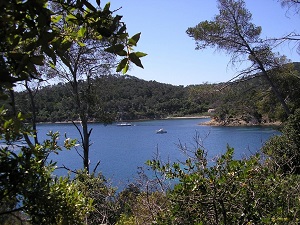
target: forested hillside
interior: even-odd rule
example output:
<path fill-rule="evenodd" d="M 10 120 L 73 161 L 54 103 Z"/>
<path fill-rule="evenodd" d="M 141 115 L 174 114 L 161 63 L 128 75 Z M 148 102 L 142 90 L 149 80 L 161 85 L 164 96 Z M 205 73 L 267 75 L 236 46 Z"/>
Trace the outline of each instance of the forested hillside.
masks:
<path fill-rule="evenodd" d="M 94 91 L 89 97 L 88 101 L 93 101 L 93 106 L 90 110 L 93 117 L 89 121 L 100 121 L 108 122 L 118 120 L 129 120 L 163 118 L 169 116 L 181 116 L 201 113 L 206 112 L 208 107 L 207 103 L 202 103 L 192 98 L 189 98 L 189 89 L 182 86 L 175 86 L 168 84 L 164 84 L 153 81 L 146 81 L 130 76 L 119 76 L 102 76 L 93 80 Z M 69 84 L 61 84 L 44 87 L 39 90 L 34 97 L 37 114 L 37 122 L 52 122 L 78 120 L 78 116 L 76 113 L 76 107 L 72 98 Z M 17 106 L 22 112 L 32 112 L 29 94 L 25 91 L 16 94 L 16 100 Z M 85 83 L 81 82 L 82 93 L 85 91 Z"/>
<path fill-rule="evenodd" d="M 232 123 L 232 119 L 237 117 L 245 123 L 255 124 L 262 123 L 267 123 L 277 121 L 284 121 L 287 117 L 281 104 L 276 97 L 270 86 L 263 76 L 257 74 L 249 77 L 242 78 L 223 87 L 217 102 L 214 103 L 216 107 L 216 114 L 218 119 L 228 123 Z M 293 112 L 300 107 L 300 100 L 299 102 L 300 93 L 299 84 L 300 86 L 299 67 L 300 63 L 296 63 L 292 64 L 287 64 L 283 70 L 278 70 L 268 71 L 271 79 L 275 86 L 281 94 L 289 109 Z"/>
<path fill-rule="evenodd" d="M 244 123 L 255 124 L 285 120 L 285 116 L 280 104 L 264 78 L 258 75 L 241 78 L 233 82 L 228 83 L 191 85 L 186 87 L 160 83 L 155 81 L 147 81 L 134 77 L 126 75 L 123 76 L 119 75 L 101 76 L 93 79 L 92 84 L 95 87 L 87 100 L 92 102 L 92 106 L 89 110 L 91 115 L 90 121 L 108 122 L 124 120 L 151 119 L 164 118 L 170 116 L 202 115 L 207 113 L 208 109 L 214 109 L 214 114 L 209 114 L 224 123 L 231 123 L 237 118 Z M 71 93 L 69 84 L 58 83 L 60 84 L 44 87 L 37 91 L 34 98 L 38 122 L 47 122 L 70 121 L 78 120 L 76 109 Z M 268 71 L 272 74 L 271 78 L 282 94 L 290 108 L 293 110 L 300 107 L 300 103 L 298 100 L 300 95 L 299 84 L 300 86 L 299 71 L 300 63 L 294 63 L 294 67 L 288 66 L 285 71 Z M 16 104 L 19 109 L 24 112 L 32 112 L 29 94 L 25 91 L 16 94 Z M 82 94 L 85 90 L 86 82 L 80 81 Z"/>
<path fill-rule="evenodd" d="M 193 86 L 188 87 L 190 96 L 194 102 L 201 101 L 207 103 L 208 107 L 214 109 L 213 118 L 222 125 L 246 125 L 268 123 L 278 121 L 284 121 L 286 117 L 285 113 L 280 103 L 264 77 L 259 74 L 255 74 L 255 75 L 243 77 L 232 82 L 216 84 L 209 84 Z M 299 74 L 300 70 L 300 63 L 286 64 L 283 70 L 278 70 L 268 71 L 271 79 L 275 86 L 281 94 L 292 112 L 300 107 L 300 103 L 299 99 L 300 95 L 300 91 L 299 87 L 300 83 L 300 78 Z"/>

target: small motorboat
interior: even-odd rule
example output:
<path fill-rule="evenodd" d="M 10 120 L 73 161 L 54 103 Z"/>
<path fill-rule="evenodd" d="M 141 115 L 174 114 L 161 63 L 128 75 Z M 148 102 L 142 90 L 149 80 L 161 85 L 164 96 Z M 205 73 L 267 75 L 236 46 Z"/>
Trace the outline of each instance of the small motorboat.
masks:
<path fill-rule="evenodd" d="M 122 123 L 117 123 L 117 126 L 132 126 L 132 124 L 127 122 L 120 122 Z"/>
<path fill-rule="evenodd" d="M 158 134 L 163 134 L 168 132 L 162 128 L 158 130 L 156 130 L 157 135 Z"/>

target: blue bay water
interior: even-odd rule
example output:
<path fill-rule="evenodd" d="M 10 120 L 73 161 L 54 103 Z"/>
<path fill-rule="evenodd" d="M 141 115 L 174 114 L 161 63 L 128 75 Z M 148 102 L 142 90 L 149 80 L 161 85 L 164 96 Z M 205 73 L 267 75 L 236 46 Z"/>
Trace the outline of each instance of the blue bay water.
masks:
<path fill-rule="evenodd" d="M 158 120 L 138 122 L 133 122 L 131 126 L 116 126 L 116 124 L 105 126 L 102 124 L 92 123 L 88 126 L 93 129 L 91 137 L 90 162 L 91 160 L 90 168 L 93 169 L 99 160 L 101 162 L 98 168 L 103 174 L 107 178 L 111 179 L 114 184 L 125 183 L 137 175 L 137 168 L 144 166 L 146 161 L 155 157 L 158 153 L 161 159 L 165 161 L 169 159 L 170 161 L 182 160 L 186 158 L 178 146 L 180 144 L 190 150 L 195 150 L 196 146 L 196 138 L 200 139 L 208 153 L 208 159 L 225 152 L 227 144 L 231 147 L 235 148 L 235 157 L 240 158 L 257 152 L 265 141 L 279 132 L 270 127 L 222 127 L 200 126 L 198 124 L 208 119 L 174 119 L 172 120 Z M 63 151 L 56 155 L 51 155 L 51 159 L 58 162 L 57 167 L 64 165 L 73 170 L 82 168 L 83 164 L 82 160 L 75 150 Z M 64 134 L 71 138 L 79 138 L 78 130 L 71 124 L 40 124 L 38 127 L 39 134 L 43 139 L 49 130 L 61 132 L 61 139 L 64 139 Z M 156 134 L 156 130 L 162 128 L 168 132 L 164 134 Z M 55 172 L 59 175 L 67 174 L 66 170 L 61 169 Z"/>

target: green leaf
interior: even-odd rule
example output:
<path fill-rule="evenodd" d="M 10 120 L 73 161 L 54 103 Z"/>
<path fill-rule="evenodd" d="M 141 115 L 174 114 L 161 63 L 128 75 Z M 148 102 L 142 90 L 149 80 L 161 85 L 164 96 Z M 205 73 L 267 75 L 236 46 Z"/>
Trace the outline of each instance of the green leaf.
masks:
<path fill-rule="evenodd" d="M 110 2 L 106 3 L 106 5 L 104 7 L 103 11 L 109 11 L 110 6 Z M 100 1 L 99 0 L 99 2 L 100 2 Z"/>
<path fill-rule="evenodd" d="M 130 61 L 131 61 L 136 65 L 139 67 L 144 68 L 142 64 L 140 59 L 139 58 L 136 54 L 137 53 L 132 52 L 134 53 L 130 53 L 129 55 Z"/>
<path fill-rule="evenodd" d="M 23 120 L 24 118 L 21 112 L 19 112 L 17 116 L 17 117 L 19 120 Z"/>
<path fill-rule="evenodd" d="M 141 52 L 135 52 L 136 56 L 140 58 L 146 56 L 148 54 Z"/>
<path fill-rule="evenodd" d="M 67 22 L 69 20 L 77 20 L 77 17 L 72 14 L 68 14 L 66 17 Z"/>
<path fill-rule="evenodd" d="M 133 36 L 128 40 L 128 44 L 131 45 L 136 46 L 138 41 L 139 41 L 141 33 L 138 33 Z"/>
<path fill-rule="evenodd" d="M 79 46 L 83 47 L 87 46 L 82 42 L 78 41 L 77 44 L 78 42 Z"/>
<path fill-rule="evenodd" d="M 78 30 L 77 34 L 79 38 L 80 36 L 80 38 L 83 37 L 84 37 L 86 30 L 87 29 L 83 26 Z"/>
<path fill-rule="evenodd" d="M 122 44 L 116 44 L 118 45 L 114 45 L 104 50 L 107 52 L 117 54 L 117 53 L 122 51 L 123 49 L 124 51 L 124 45 Z"/>
<path fill-rule="evenodd" d="M 97 28 L 98 33 L 103 36 L 106 37 L 110 37 L 112 35 L 112 31 L 111 31 L 105 27 L 101 27 Z"/>
<path fill-rule="evenodd" d="M 121 51 L 115 53 L 118 55 L 121 56 L 127 56 L 128 53 L 124 50 Z"/>
<path fill-rule="evenodd" d="M 123 74 L 126 74 L 129 68 L 129 64 L 127 62 L 126 64 L 122 71 Z"/>
<path fill-rule="evenodd" d="M 122 16 L 118 15 L 116 15 L 113 20 L 113 24 L 118 24 L 119 26 L 119 23 L 122 18 Z"/>
<path fill-rule="evenodd" d="M 55 23 L 59 22 L 62 17 L 62 15 L 58 15 L 56 16 L 52 16 L 51 19 L 53 23 Z"/>
<path fill-rule="evenodd" d="M 125 58 L 122 60 L 121 61 L 118 65 L 116 71 L 116 72 L 120 72 L 123 68 L 125 68 L 128 63 L 128 58 Z"/>

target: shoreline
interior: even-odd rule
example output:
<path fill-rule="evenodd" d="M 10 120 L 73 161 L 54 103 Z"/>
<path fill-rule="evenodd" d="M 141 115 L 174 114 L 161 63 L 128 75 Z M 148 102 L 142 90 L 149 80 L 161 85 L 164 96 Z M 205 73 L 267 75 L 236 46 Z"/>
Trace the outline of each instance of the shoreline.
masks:
<path fill-rule="evenodd" d="M 178 117 L 167 117 L 164 119 L 207 119 L 212 117 L 209 116 L 182 116 Z"/>
<path fill-rule="evenodd" d="M 203 122 L 198 125 L 203 126 L 212 126 L 235 127 L 241 127 L 262 126 L 271 126 L 278 127 L 282 126 L 283 123 L 278 121 L 274 122 L 258 123 L 247 123 L 246 121 L 240 120 L 233 121 L 229 122 L 224 121 L 220 122 L 212 118 L 211 120 L 204 122 Z"/>
<path fill-rule="evenodd" d="M 207 119 L 211 117 L 209 116 L 188 116 L 174 117 L 170 116 L 172 117 L 168 117 L 157 119 L 141 119 L 131 120 L 117 121 L 113 121 L 111 124 L 122 122 L 139 122 L 153 120 L 160 120 L 177 119 Z M 38 124 L 72 124 L 73 122 L 77 124 L 81 123 L 81 121 L 58 121 L 54 122 L 38 122 Z M 104 122 L 90 121 L 87 123 L 102 123 Z"/>
<path fill-rule="evenodd" d="M 162 120 L 191 119 L 209 119 L 210 117 L 210 120 L 203 122 L 202 122 L 197 125 L 201 126 L 205 126 L 226 127 L 241 127 L 262 126 L 269 126 L 278 127 L 282 126 L 283 123 L 278 121 L 274 122 L 258 123 L 247 123 L 247 122 L 243 120 L 225 121 L 220 122 L 209 116 L 184 116 L 176 117 L 170 116 L 172 117 L 168 117 L 159 119 L 149 119 L 129 120 L 125 120 L 121 122 L 128 122 L 130 123 L 135 122 L 139 122 L 153 120 Z M 82 122 L 80 121 L 58 121 L 56 122 L 40 122 L 37 124 L 71 124 L 74 122 L 75 124 L 79 124 Z M 90 121 L 87 123 L 99 123 L 103 124 L 104 123 L 94 121 Z M 121 121 L 114 121 L 110 124 L 114 124 L 119 122 Z"/>

